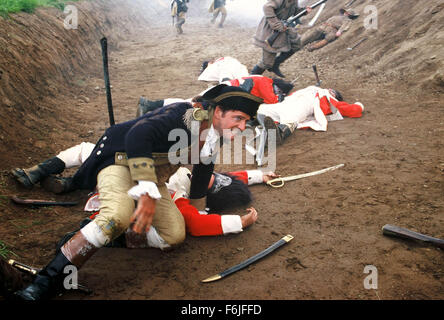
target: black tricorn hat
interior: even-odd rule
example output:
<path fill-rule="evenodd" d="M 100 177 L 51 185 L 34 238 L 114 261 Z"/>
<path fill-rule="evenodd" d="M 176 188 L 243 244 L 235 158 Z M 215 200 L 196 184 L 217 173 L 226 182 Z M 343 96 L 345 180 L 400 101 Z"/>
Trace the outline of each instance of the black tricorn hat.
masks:
<path fill-rule="evenodd" d="M 241 111 L 247 114 L 253 119 L 256 115 L 259 105 L 263 103 L 263 99 L 251 94 L 243 89 L 239 87 L 231 86 L 224 84 L 220 84 L 205 92 L 202 96 L 203 99 L 209 102 L 214 106 L 219 106 L 225 111 L 232 110 L 236 110 Z"/>

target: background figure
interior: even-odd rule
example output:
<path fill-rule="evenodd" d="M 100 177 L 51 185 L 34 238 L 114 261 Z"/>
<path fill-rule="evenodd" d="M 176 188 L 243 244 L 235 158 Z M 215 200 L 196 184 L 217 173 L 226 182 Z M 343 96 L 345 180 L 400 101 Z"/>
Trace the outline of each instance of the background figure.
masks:
<path fill-rule="evenodd" d="M 310 43 L 315 42 L 311 45 L 307 47 L 308 51 L 313 51 L 319 49 L 332 42 L 342 35 L 342 33 L 347 31 L 351 24 L 352 20 L 356 19 L 359 15 L 355 13 L 355 11 L 351 9 L 340 9 L 340 15 L 334 16 L 330 18 L 319 26 L 303 34 L 302 39 L 302 47 Z"/>
<path fill-rule="evenodd" d="M 295 27 L 285 27 L 283 21 L 303 10 L 298 5 L 298 0 L 268 0 L 263 7 L 264 15 L 258 26 L 254 39 L 254 44 L 262 49 L 262 60 L 252 69 L 251 74 L 261 74 L 266 70 L 270 71 L 281 77 L 285 77 L 280 71 L 279 66 L 293 55 L 297 51 L 301 49 L 301 38 Z M 266 41 L 275 31 L 281 32 L 271 47 Z M 311 12 L 311 8 L 307 8 L 307 12 Z"/>
<path fill-rule="evenodd" d="M 210 13 L 213 13 L 213 16 L 211 20 L 211 23 L 215 23 L 216 20 L 220 12 L 221 16 L 221 17 L 220 21 L 218 25 L 219 28 L 223 28 L 223 24 L 225 20 L 227 15 L 227 11 L 225 7 L 226 1 L 227 0 L 213 0 L 209 10 Z"/>
<path fill-rule="evenodd" d="M 188 8 L 186 4 L 187 2 L 188 4 L 189 0 L 174 0 L 171 4 L 171 15 L 173 18 L 176 17 L 176 21 L 175 26 L 178 34 L 182 34 L 183 32 L 182 26 L 185 22 L 185 17 L 186 13 L 188 10 Z"/>

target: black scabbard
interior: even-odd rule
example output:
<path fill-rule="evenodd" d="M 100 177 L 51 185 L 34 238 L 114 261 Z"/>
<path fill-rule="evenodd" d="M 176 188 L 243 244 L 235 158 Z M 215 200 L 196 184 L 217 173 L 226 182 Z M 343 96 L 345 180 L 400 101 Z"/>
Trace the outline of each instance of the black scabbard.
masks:
<path fill-rule="evenodd" d="M 111 93 L 109 74 L 108 65 L 108 54 L 107 43 L 107 39 L 108 38 L 104 37 L 100 40 L 102 49 L 103 66 L 104 72 L 104 77 L 106 92 L 107 101 L 108 107 L 108 111 L 110 124 L 111 126 L 115 124 L 113 109 Z"/>
<path fill-rule="evenodd" d="M 240 270 L 261 259 L 277 249 L 292 240 L 294 236 L 287 235 L 266 249 L 242 262 L 239 264 L 229 268 L 216 275 L 201 281 L 203 282 L 210 282 L 218 280 Z"/>
<path fill-rule="evenodd" d="M 64 202 L 58 201 L 44 200 L 28 199 L 24 199 L 14 196 L 12 198 L 11 196 L 11 201 L 17 204 L 21 205 L 34 206 L 38 207 L 43 206 L 74 206 L 78 204 L 78 202 Z"/>
<path fill-rule="evenodd" d="M 444 249 L 444 240 L 436 238 L 423 234 L 404 228 L 388 224 L 383 226 L 382 231 L 383 231 L 383 235 L 418 241 L 424 242 Z"/>

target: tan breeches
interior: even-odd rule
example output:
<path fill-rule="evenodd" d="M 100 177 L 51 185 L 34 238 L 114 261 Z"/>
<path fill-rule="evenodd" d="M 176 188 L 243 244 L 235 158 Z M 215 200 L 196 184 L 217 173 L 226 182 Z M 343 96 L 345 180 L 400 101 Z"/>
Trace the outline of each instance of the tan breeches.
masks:
<path fill-rule="evenodd" d="M 135 202 L 127 193 L 129 189 L 135 185 L 131 178 L 130 172 L 128 167 L 120 165 L 110 165 L 99 172 L 97 180 L 97 186 L 99 194 L 100 206 L 100 213 L 95 217 L 94 221 L 99 227 L 106 238 L 111 241 L 121 234 L 126 231 L 130 224 L 130 219 L 135 209 Z M 172 246 L 176 245 L 184 241 L 185 237 L 185 223 L 182 215 L 172 200 L 166 186 L 163 184 L 158 188 L 162 198 L 156 201 L 156 207 L 152 225 L 155 227 L 158 233 L 166 242 Z"/>

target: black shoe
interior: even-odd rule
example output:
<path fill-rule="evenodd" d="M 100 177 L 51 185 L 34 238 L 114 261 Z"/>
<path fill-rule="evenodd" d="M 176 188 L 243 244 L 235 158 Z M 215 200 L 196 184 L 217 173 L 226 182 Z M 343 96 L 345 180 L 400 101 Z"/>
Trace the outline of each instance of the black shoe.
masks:
<path fill-rule="evenodd" d="M 280 64 L 279 64 L 275 62 L 272 68 L 268 69 L 268 71 L 270 71 L 277 75 L 278 77 L 285 78 L 285 77 L 284 73 L 283 75 L 279 68 Z"/>
<path fill-rule="evenodd" d="M 279 68 L 281 64 L 290 58 L 297 50 L 289 50 L 291 51 L 283 52 L 276 56 L 273 66 L 269 69 L 267 70 L 270 71 L 274 73 L 278 76 L 284 78 L 285 78 L 285 75 L 283 75 Z"/>
<path fill-rule="evenodd" d="M 262 68 L 257 65 L 256 64 L 250 73 L 252 75 L 260 75 L 264 73 L 265 69 Z"/>
<path fill-rule="evenodd" d="M 34 186 L 38 182 L 52 174 L 58 174 L 64 171 L 65 167 L 65 163 L 60 159 L 56 157 L 54 157 L 28 169 L 17 168 L 10 171 L 16 180 L 25 187 L 30 188 Z"/>
<path fill-rule="evenodd" d="M 270 117 L 265 117 L 264 120 L 264 126 L 267 132 L 268 137 L 269 136 L 269 132 L 270 130 L 274 130 L 275 131 L 276 141 L 276 145 L 281 145 L 282 143 L 282 141 L 279 128 L 278 127 L 274 120 Z"/>
<path fill-rule="evenodd" d="M 290 127 L 284 124 L 279 124 L 278 126 L 280 139 L 281 143 L 282 144 L 284 140 L 288 138 L 292 133 L 292 130 L 291 132 Z"/>

